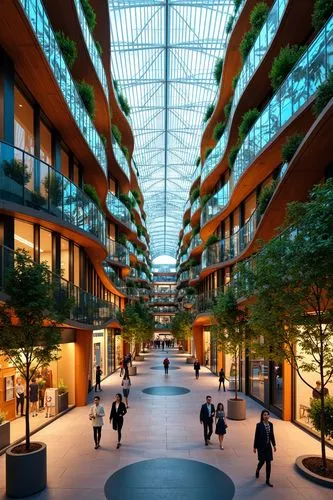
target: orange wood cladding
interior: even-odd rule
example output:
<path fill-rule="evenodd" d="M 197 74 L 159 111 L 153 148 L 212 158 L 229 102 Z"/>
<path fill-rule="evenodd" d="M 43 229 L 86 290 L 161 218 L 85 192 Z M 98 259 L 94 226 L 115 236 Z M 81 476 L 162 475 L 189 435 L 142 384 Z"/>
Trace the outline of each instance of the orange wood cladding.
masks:
<path fill-rule="evenodd" d="M 283 420 L 292 421 L 292 368 L 290 364 L 285 360 L 283 362 L 283 394 L 282 396 L 283 400 L 282 404 L 283 408 L 282 416 Z"/>
<path fill-rule="evenodd" d="M 192 330 L 195 347 L 196 355 L 196 357 L 199 361 L 202 366 L 204 362 L 203 349 L 203 330 L 202 326 L 198 326 L 196 325 L 192 327 Z"/>
<path fill-rule="evenodd" d="M 88 388 L 89 367 L 91 363 L 92 351 L 92 331 L 80 330 L 76 330 L 75 355 L 75 402 L 76 406 L 84 406 L 87 404 Z"/>
<path fill-rule="evenodd" d="M 1 410 L 6 414 L 6 420 L 11 420 L 15 419 L 16 415 L 15 410 L 16 401 L 15 390 L 14 393 L 14 398 L 9 401 L 5 401 L 5 378 L 8 377 L 14 376 L 14 386 L 15 388 L 16 381 L 15 377 L 16 371 L 14 367 L 10 367 L 4 356 L 0 356 L 0 406 Z M 24 386 L 25 389 L 25 383 Z"/>

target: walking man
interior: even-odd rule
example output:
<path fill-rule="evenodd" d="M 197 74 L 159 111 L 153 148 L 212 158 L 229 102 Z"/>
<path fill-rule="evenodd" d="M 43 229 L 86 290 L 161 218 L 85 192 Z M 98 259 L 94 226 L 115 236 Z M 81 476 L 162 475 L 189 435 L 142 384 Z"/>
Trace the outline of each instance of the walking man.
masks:
<path fill-rule="evenodd" d="M 223 386 L 224 393 L 225 391 L 226 393 L 225 388 L 225 374 L 223 369 L 222 366 L 219 372 L 219 389 L 218 389 L 220 392 L 221 388 L 221 383 Z"/>
<path fill-rule="evenodd" d="M 200 423 L 203 424 L 204 432 L 204 439 L 206 447 L 210 443 L 210 439 L 213 431 L 213 421 L 215 414 L 215 408 L 213 403 L 212 405 L 212 397 L 208 395 L 206 397 L 206 403 L 201 406 L 200 415 Z"/>
<path fill-rule="evenodd" d="M 170 362 L 168 358 L 169 357 L 166 357 L 163 362 L 165 373 L 166 374 L 168 374 L 168 371 Z"/>
<path fill-rule="evenodd" d="M 193 366 L 194 366 L 195 376 L 196 380 L 197 379 L 199 378 L 200 364 L 198 360 L 199 359 L 196 359 Z"/>
<path fill-rule="evenodd" d="M 103 407 L 100 403 L 100 397 L 95 395 L 94 400 L 94 405 L 92 405 L 90 409 L 89 418 L 92 423 L 93 430 L 93 434 L 95 445 L 95 449 L 98 449 L 100 447 L 101 431 L 102 427 L 104 423 L 102 418 L 106 415 Z"/>

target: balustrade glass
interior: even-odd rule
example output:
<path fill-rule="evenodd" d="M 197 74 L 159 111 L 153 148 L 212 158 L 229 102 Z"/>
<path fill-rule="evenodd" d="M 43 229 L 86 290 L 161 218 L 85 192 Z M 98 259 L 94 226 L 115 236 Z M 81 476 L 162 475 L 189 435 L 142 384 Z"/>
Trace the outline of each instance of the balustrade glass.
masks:
<path fill-rule="evenodd" d="M 130 180 L 130 170 L 127 158 L 116 140 L 113 140 L 112 143 L 113 152 L 117 162 L 121 169 L 129 180 Z"/>
<path fill-rule="evenodd" d="M 130 261 L 129 250 L 123 245 L 113 240 L 109 239 L 107 240 L 108 260 L 109 260 L 113 262 L 117 262 L 122 265 L 129 266 Z"/>
<path fill-rule="evenodd" d="M 112 193 L 110 191 L 107 193 L 106 204 L 108 209 L 111 215 L 112 215 L 134 232 L 136 232 L 136 228 L 135 224 L 131 221 L 131 217 L 130 212 L 124 203 Z"/>
<path fill-rule="evenodd" d="M 194 213 L 199 209 L 201 204 L 200 201 L 200 197 L 198 197 L 193 203 L 191 207 L 191 217 L 193 217 Z"/>

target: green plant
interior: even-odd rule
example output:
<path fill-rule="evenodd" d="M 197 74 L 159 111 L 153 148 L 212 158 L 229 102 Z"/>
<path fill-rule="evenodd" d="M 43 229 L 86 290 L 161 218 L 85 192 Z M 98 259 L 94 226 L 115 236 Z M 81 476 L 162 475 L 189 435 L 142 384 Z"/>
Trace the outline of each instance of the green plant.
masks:
<path fill-rule="evenodd" d="M 43 181 L 44 188 L 47 194 L 51 204 L 57 207 L 62 205 L 63 191 L 63 187 L 62 178 L 61 174 L 57 174 L 57 172 L 53 171 L 50 168 L 48 176 L 45 177 Z"/>
<path fill-rule="evenodd" d="M 195 163 L 196 167 L 200 167 L 199 166 L 201 162 L 201 159 L 199 155 Z"/>
<path fill-rule="evenodd" d="M 42 378 L 38 380 L 38 384 L 39 390 L 42 390 L 40 391 L 44 390 L 44 389 L 46 385 L 46 380 Z"/>
<path fill-rule="evenodd" d="M 183 225 L 184 227 L 184 228 L 188 225 L 190 224 L 190 219 L 188 216 L 184 221 Z"/>
<path fill-rule="evenodd" d="M 116 124 L 112 124 L 112 128 L 111 126 L 113 136 L 115 140 L 116 140 L 118 144 L 122 144 L 121 143 L 122 136 L 120 131 Z"/>
<path fill-rule="evenodd" d="M 60 395 L 64 394 L 68 392 L 68 388 L 65 384 L 63 379 L 61 379 L 59 380 L 58 389 L 58 395 Z"/>
<path fill-rule="evenodd" d="M 269 77 L 271 81 L 271 85 L 274 91 L 278 89 L 285 79 L 296 63 L 300 58 L 306 49 L 307 48 L 303 46 L 299 46 L 295 45 L 291 46 L 289 44 L 285 47 L 281 48 L 279 55 L 274 59 L 271 70 L 269 74 Z"/>
<path fill-rule="evenodd" d="M 240 123 L 239 130 L 239 136 L 242 142 L 245 138 L 252 127 L 258 118 L 260 114 L 258 110 L 255 108 L 249 110 L 243 115 L 241 125 Z"/>
<path fill-rule="evenodd" d="M 234 20 L 234 16 L 230 15 L 227 22 L 226 27 L 226 33 L 229 34 L 232 30 Z"/>
<path fill-rule="evenodd" d="M 123 233 L 119 233 L 116 238 L 116 241 L 120 244 L 124 246 L 127 246 L 127 238 L 125 234 Z"/>
<path fill-rule="evenodd" d="M 64 58 L 66 63 L 69 68 L 72 68 L 78 56 L 76 42 L 71 39 L 65 35 L 63 31 L 56 31 L 55 36 L 56 40 Z"/>
<path fill-rule="evenodd" d="M 190 297 L 194 296 L 196 293 L 196 289 L 193 287 L 187 287 L 186 290 L 186 295 Z"/>
<path fill-rule="evenodd" d="M 193 237 L 197 235 L 200 231 L 200 224 L 198 224 L 198 225 L 194 227 L 192 231 L 192 235 Z"/>
<path fill-rule="evenodd" d="M 8 298 L 0 307 L 1 328 L 0 333 L 0 350 L 3 356 L 12 364 L 25 380 L 26 386 L 26 394 L 29 394 L 29 382 L 39 368 L 59 359 L 59 345 L 61 338 L 61 331 L 58 326 L 63 324 L 66 318 L 69 318 L 73 303 L 69 297 L 67 290 L 61 287 L 60 279 L 52 280 L 46 262 L 35 263 L 26 251 L 20 250 L 14 253 L 10 266 L 8 266 L 4 290 Z M 30 411 L 25 411 L 25 450 L 30 451 Z M 15 323 L 13 323 L 13 315 L 15 315 Z M 29 370 L 34 366 L 34 371 Z"/>
<path fill-rule="evenodd" d="M 207 194 L 203 196 L 202 195 L 201 202 L 201 207 L 203 208 L 205 206 L 212 196 L 212 194 Z"/>
<path fill-rule="evenodd" d="M 89 29 L 93 32 L 95 28 L 97 23 L 96 18 L 96 14 L 89 1 L 90 0 L 80 0 L 86 19 Z"/>
<path fill-rule="evenodd" d="M 192 330 L 193 316 L 190 312 L 186 311 L 177 311 L 175 315 L 172 319 L 170 325 L 170 329 L 174 338 L 177 340 L 177 343 L 182 343 L 192 335 Z M 183 286 L 179 286 L 179 289 L 183 288 L 187 285 L 185 283 Z"/>
<path fill-rule="evenodd" d="M 129 150 L 126 146 L 122 145 L 121 144 L 121 149 L 125 156 L 127 160 L 128 162 L 130 158 L 129 154 Z"/>
<path fill-rule="evenodd" d="M 240 149 L 240 146 L 237 144 L 230 149 L 228 159 L 229 166 L 230 170 L 232 170 L 237 157 L 237 155 Z"/>
<path fill-rule="evenodd" d="M 222 73 L 223 66 L 224 60 L 223 58 L 218 58 L 215 64 L 214 69 L 214 78 L 217 86 L 220 84 Z"/>
<path fill-rule="evenodd" d="M 122 331 L 121 336 L 126 342 L 135 344 L 135 350 L 139 350 L 142 344 L 144 344 L 152 338 L 154 331 L 154 318 L 146 304 L 142 302 L 134 302 L 134 303 L 126 305 L 125 309 L 117 314 L 118 320 L 122 327 Z"/>
<path fill-rule="evenodd" d="M 333 396 L 327 396 L 324 400 L 324 413 L 325 417 L 324 419 L 325 425 L 324 430 L 325 436 L 330 436 L 333 432 Z M 309 416 L 315 429 L 319 432 L 321 431 L 322 422 L 321 421 L 321 403 L 320 399 L 311 399 L 310 407 Z"/>
<path fill-rule="evenodd" d="M 199 187 L 197 187 L 193 189 L 190 195 L 190 200 L 192 205 L 193 204 L 195 200 L 199 197 L 200 193 L 200 191 Z"/>
<path fill-rule="evenodd" d="M 101 139 L 103 144 L 106 149 L 107 145 L 107 139 L 105 135 L 101 133 L 100 135 L 100 139 Z"/>
<path fill-rule="evenodd" d="M 128 211 L 132 211 L 133 206 L 134 208 L 134 203 L 132 199 L 125 193 L 120 193 L 119 196 L 120 201 L 130 210 Z"/>
<path fill-rule="evenodd" d="M 224 132 L 226 125 L 226 123 L 224 122 L 217 122 L 214 128 L 213 133 L 213 137 L 216 142 L 221 138 Z"/>
<path fill-rule="evenodd" d="M 258 218 L 258 221 L 265 211 L 275 191 L 278 181 L 274 179 L 271 183 L 263 187 L 263 188 L 260 192 L 257 202 L 257 220 Z"/>
<path fill-rule="evenodd" d="M 97 51 L 100 57 L 101 55 L 102 57 L 103 51 L 103 50 L 101 45 L 99 41 L 95 40 L 95 44 Z"/>
<path fill-rule="evenodd" d="M 233 90 L 235 90 L 239 79 L 240 73 L 240 71 L 233 77 L 231 85 Z"/>
<path fill-rule="evenodd" d="M 46 200 L 44 196 L 39 192 L 41 191 L 34 191 L 32 192 L 31 193 L 31 202 L 33 206 L 33 208 L 39 209 L 46 204 Z"/>
<path fill-rule="evenodd" d="M 84 191 L 91 200 L 92 200 L 100 209 L 101 205 L 100 199 L 95 187 L 89 184 L 85 184 L 84 187 Z"/>
<path fill-rule="evenodd" d="M 259 34 L 260 31 L 267 18 L 269 11 L 269 6 L 264 2 L 258 2 L 254 7 L 251 12 L 250 17 L 250 23 L 253 29 L 254 30 Z"/>
<path fill-rule="evenodd" d="M 239 48 L 243 63 L 244 63 L 248 55 L 252 48 L 257 37 L 257 33 L 253 30 L 249 30 L 249 31 L 245 33 L 240 44 Z"/>
<path fill-rule="evenodd" d="M 206 161 L 209 155 L 210 155 L 213 150 L 213 148 L 211 147 L 207 148 L 205 150 L 204 157 Z"/>
<path fill-rule="evenodd" d="M 6 420 L 7 413 L 2 411 L 0 411 L 0 425 L 2 425 Z"/>
<path fill-rule="evenodd" d="M 326 106 L 333 97 L 333 72 L 330 70 L 327 80 L 322 83 L 317 90 L 315 102 L 313 108 L 315 115 L 318 116 Z"/>
<path fill-rule="evenodd" d="M 118 101 L 122 110 L 126 116 L 129 116 L 130 114 L 130 107 L 127 99 L 122 93 L 118 93 Z"/>
<path fill-rule="evenodd" d="M 235 13 L 237 12 L 243 0 L 233 0 L 234 5 Z"/>
<path fill-rule="evenodd" d="M 211 117 L 213 113 L 215 108 L 214 104 L 209 104 L 204 115 L 203 121 L 204 123 L 208 121 Z"/>
<path fill-rule="evenodd" d="M 282 158 L 283 162 L 288 163 L 290 162 L 297 150 L 304 138 L 304 135 L 300 134 L 297 133 L 292 136 L 289 136 L 286 141 L 282 148 Z"/>
<path fill-rule="evenodd" d="M 319 31 L 323 27 L 325 23 L 333 13 L 333 0 L 314 0 L 314 7 L 312 17 L 312 24 L 315 30 L 315 31 Z"/>
<path fill-rule="evenodd" d="M 77 81 L 76 84 L 78 92 L 88 113 L 92 120 L 94 119 L 95 115 L 95 101 L 94 88 L 84 80 L 80 81 Z"/>
<path fill-rule="evenodd" d="M 224 112 L 226 120 L 229 118 L 232 106 L 233 98 L 233 96 L 231 96 L 228 102 L 224 107 Z"/>
<path fill-rule="evenodd" d="M 29 171 L 28 166 L 21 161 L 16 159 L 9 161 L 3 161 L 4 167 L 4 174 L 9 178 L 13 180 L 22 186 L 28 184 L 31 178 L 31 174 Z"/>
<path fill-rule="evenodd" d="M 211 234 L 206 241 L 204 245 L 204 248 L 206 248 L 215 243 L 219 241 L 218 237 L 216 236 L 218 235 L 212 234 Z"/>
<path fill-rule="evenodd" d="M 132 194 L 136 201 L 140 206 L 141 202 L 140 196 L 138 191 L 134 189 L 133 191 L 132 189 Z"/>
<path fill-rule="evenodd" d="M 113 79 L 113 86 L 116 93 L 120 92 L 119 91 L 119 85 L 117 80 L 115 79 Z"/>

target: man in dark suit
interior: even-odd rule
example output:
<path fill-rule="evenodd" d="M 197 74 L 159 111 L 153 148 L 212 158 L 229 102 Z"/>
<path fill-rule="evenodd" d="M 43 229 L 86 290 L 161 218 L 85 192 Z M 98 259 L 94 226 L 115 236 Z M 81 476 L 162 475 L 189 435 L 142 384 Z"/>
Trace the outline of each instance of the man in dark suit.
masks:
<path fill-rule="evenodd" d="M 200 423 L 202 423 L 204 428 L 204 437 L 206 447 L 209 444 L 211 435 L 212 435 L 213 429 L 213 421 L 215 414 L 215 408 L 213 404 L 212 403 L 212 397 L 208 395 L 207 397 L 206 395 L 206 403 L 201 406 L 200 417 Z"/>

